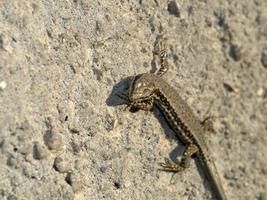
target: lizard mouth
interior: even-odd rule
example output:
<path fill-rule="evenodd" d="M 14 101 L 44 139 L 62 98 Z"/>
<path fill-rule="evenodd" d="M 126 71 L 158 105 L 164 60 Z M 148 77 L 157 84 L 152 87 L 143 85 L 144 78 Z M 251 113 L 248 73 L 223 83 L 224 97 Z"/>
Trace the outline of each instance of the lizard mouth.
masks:
<path fill-rule="evenodd" d="M 129 109 L 130 112 L 134 113 L 140 110 L 137 105 L 136 103 L 139 101 L 135 101 L 128 97 L 130 96 L 124 93 L 117 93 L 116 95 L 125 101 L 126 106 L 127 105 L 124 109 L 125 110 Z"/>

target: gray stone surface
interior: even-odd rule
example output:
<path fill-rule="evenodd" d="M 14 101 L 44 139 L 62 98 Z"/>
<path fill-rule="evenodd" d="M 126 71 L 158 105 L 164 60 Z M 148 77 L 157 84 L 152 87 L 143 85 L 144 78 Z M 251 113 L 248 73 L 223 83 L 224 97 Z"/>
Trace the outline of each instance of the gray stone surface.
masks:
<path fill-rule="evenodd" d="M 212 101 L 211 114 L 216 116 L 214 125 L 217 135 L 207 135 L 207 140 L 210 147 L 229 199 L 265 199 L 267 188 L 266 158 L 267 146 L 267 69 L 265 65 L 265 53 L 267 46 L 267 0 L 226 0 L 173 1 L 153 0 L 139 1 L 51 0 L 1 0 L 0 5 L 0 199 L 65 199 L 190 199 L 211 199 L 212 192 L 208 182 L 195 162 L 184 173 L 173 175 L 169 173 L 158 171 L 158 163 L 163 161 L 165 157 L 178 155 L 184 147 L 175 140 L 174 133 L 169 129 L 160 112 L 148 113 L 144 112 L 130 113 L 123 110 L 125 106 L 115 106 L 120 100 L 114 96 L 114 92 L 125 86 L 118 84 L 123 78 L 155 69 L 156 60 L 153 55 L 156 38 L 163 34 L 168 40 L 170 72 L 165 77 L 188 103 L 202 120 Z M 68 170 L 57 171 L 54 165 L 56 157 L 61 158 Z"/>

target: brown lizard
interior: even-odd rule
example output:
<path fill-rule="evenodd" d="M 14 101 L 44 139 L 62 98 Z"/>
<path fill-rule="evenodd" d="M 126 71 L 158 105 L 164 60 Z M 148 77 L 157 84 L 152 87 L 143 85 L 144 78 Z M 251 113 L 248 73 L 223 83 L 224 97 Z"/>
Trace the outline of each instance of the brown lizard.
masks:
<path fill-rule="evenodd" d="M 183 153 L 179 164 L 173 162 L 166 158 L 164 163 L 159 163 L 163 168 L 163 170 L 173 172 L 180 172 L 189 167 L 190 163 L 191 157 L 195 155 L 199 158 L 203 167 L 205 167 L 208 177 L 213 186 L 214 191 L 218 200 L 227 200 L 226 196 L 216 168 L 212 160 L 211 160 L 209 151 L 203 136 L 207 130 L 207 120 L 202 121 L 198 120 L 189 106 L 179 95 L 175 89 L 162 79 L 162 76 L 168 71 L 167 54 L 165 43 L 161 41 L 160 60 L 161 66 L 157 73 L 145 73 L 136 75 L 127 94 L 117 94 L 126 101 L 131 110 L 142 110 L 151 111 L 155 105 L 161 110 L 171 128 L 177 135 L 179 139 L 186 147 L 185 151 Z"/>

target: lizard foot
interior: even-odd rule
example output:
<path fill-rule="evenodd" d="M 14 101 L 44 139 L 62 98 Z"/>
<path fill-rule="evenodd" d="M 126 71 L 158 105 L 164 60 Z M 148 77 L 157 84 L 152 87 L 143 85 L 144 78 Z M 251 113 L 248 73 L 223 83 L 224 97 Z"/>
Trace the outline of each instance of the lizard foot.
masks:
<path fill-rule="evenodd" d="M 175 172 L 175 173 L 183 171 L 186 168 L 182 166 L 171 161 L 169 160 L 171 159 L 165 158 L 165 162 L 161 163 L 159 163 L 162 168 L 163 166 L 163 169 L 161 170 L 171 172 Z"/>

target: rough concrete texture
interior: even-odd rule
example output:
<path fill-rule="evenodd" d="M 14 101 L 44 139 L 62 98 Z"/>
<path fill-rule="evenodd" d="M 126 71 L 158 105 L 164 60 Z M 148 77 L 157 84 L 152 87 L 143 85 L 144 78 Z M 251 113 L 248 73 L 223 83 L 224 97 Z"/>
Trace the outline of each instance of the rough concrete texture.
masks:
<path fill-rule="evenodd" d="M 184 146 L 178 142 L 158 110 L 151 113 L 142 112 L 129 113 L 114 94 L 125 86 L 120 81 L 130 76 L 149 71 L 156 66 L 157 60 L 153 54 L 157 37 L 163 34 L 167 41 L 170 69 L 165 78 L 189 104 L 200 119 L 204 118 L 211 104 L 211 114 L 215 116 L 214 123 L 216 134 L 207 134 L 206 138 L 229 199 L 260 200 L 267 199 L 267 55 L 267 0 L 188 0 L 173 1 L 153 0 L 128 1 L 124 0 L 57 0 L 0 0 L 0 199 L 10 200 L 25 199 L 80 199 L 212 199 L 212 189 L 197 162 L 193 162 L 188 170 L 179 174 L 160 172 L 158 163 L 164 161 L 164 157 L 174 157 L 180 154 Z"/>

